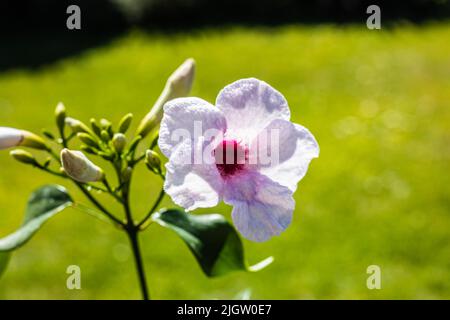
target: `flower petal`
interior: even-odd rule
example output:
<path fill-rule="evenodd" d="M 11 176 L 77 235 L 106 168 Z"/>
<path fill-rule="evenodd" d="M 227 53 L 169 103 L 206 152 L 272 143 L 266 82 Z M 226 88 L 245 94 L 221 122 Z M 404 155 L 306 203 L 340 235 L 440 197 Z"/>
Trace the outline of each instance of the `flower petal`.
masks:
<path fill-rule="evenodd" d="M 192 157 L 192 150 L 190 142 L 186 141 L 182 144 L 172 153 L 171 159 L 166 165 L 166 177 L 164 185 L 164 189 L 176 204 L 189 211 L 199 208 L 204 208 L 216 206 L 220 200 L 222 187 L 222 180 L 214 164 L 190 164 L 182 160 L 185 157 Z"/>
<path fill-rule="evenodd" d="M 275 119 L 282 119 L 289 120 L 290 116 L 290 111 L 286 100 L 283 95 L 266 83 L 254 78 L 239 80 L 225 87 L 219 94 L 216 101 L 216 106 L 223 111 L 227 120 L 229 134 L 245 139 L 250 140 L 260 131 Z"/>
<path fill-rule="evenodd" d="M 269 150 L 265 150 L 261 147 L 258 151 L 259 158 L 263 154 L 272 155 L 270 154 L 278 151 L 278 157 L 271 157 L 272 162 L 269 164 L 258 164 L 259 172 L 282 185 L 287 187 L 294 193 L 298 183 L 305 175 L 308 169 L 309 164 L 313 158 L 319 157 L 319 147 L 317 142 L 309 130 L 302 126 L 297 124 L 293 124 L 284 120 L 276 120 L 267 126 L 258 137 L 259 138 L 266 134 L 269 138 L 271 130 L 279 130 L 279 139 L 273 139 L 277 141 L 271 141 L 266 145 Z M 262 142 L 264 139 L 260 139 Z"/>
<path fill-rule="evenodd" d="M 292 196 L 292 192 L 287 188 L 254 171 L 251 171 L 234 178 L 227 182 L 224 188 L 224 201 L 234 206 L 232 213 L 233 222 L 241 234 L 246 238 L 253 241 L 260 242 L 266 241 L 273 236 L 278 235 L 288 227 L 292 219 L 292 214 L 295 206 L 295 202 Z"/>
<path fill-rule="evenodd" d="M 175 149 L 183 143 L 187 139 L 196 144 L 198 139 L 209 129 L 215 129 L 223 133 L 226 129 L 226 121 L 224 115 L 219 109 L 202 99 L 190 97 L 192 98 L 180 98 L 172 100 L 166 103 L 164 107 L 164 114 L 160 127 L 158 144 L 165 157 L 170 158 Z"/>

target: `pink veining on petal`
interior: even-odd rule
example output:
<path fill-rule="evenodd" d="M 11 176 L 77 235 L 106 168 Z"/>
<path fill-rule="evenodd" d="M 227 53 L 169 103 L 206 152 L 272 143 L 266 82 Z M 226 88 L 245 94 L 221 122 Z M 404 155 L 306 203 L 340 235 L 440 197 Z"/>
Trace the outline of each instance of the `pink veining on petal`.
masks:
<path fill-rule="evenodd" d="M 245 170 L 247 159 L 248 161 L 248 148 L 240 143 L 236 140 L 232 139 L 229 140 L 225 139 L 215 148 L 213 152 L 215 159 L 217 168 L 222 178 L 227 178 L 235 175 Z"/>

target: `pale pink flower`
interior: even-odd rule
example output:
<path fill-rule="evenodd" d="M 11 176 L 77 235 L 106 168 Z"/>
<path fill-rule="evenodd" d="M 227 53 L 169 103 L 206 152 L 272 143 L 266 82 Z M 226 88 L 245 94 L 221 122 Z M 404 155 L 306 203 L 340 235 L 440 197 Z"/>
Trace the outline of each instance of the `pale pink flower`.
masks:
<path fill-rule="evenodd" d="M 165 103 L 158 144 L 163 154 L 169 159 L 164 187 L 175 203 L 189 211 L 198 208 L 214 207 L 222 200 L 233 207 L 232 218 L 236 227 L 245 238 L 260 242 L 284 231 L 291 222 L 295 203 L 293 196 L 299 182 L 306 174 L 310 161 L 319 156 L 319 147 L 314 137 L 306 128 L 290 122 L 290 112 L 287 102 L 282 94 L 263 81 L 251 78 L 237 81 L 225 87 L 218 95 L 215 106 L 199 98 L 179 98 Z M 251 160 L 259 159 L 261 152 L 270 152 L 277 149 L 276 161 L 269 164 Z M 278 139 L 268 138 L 271 131 L 278 131 Z M 195 161 L 195 156 L 199 151 L 203 156 L 202 162 Z M 200 122 L 204 134 L 199 136 L 196 126 Z M 267 141 L 266 145 L 262 145 L 260 141 Z M 208 130 L 217 134 L 207 134 Z M 188 134 L 179 134 L 180 130 Z"/>

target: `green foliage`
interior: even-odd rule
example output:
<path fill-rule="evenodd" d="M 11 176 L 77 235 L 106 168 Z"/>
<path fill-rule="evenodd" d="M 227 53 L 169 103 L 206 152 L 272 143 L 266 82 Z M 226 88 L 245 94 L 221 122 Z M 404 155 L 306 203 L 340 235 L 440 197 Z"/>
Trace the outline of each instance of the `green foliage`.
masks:
<path fill-rule="evenodd" d="M 28 241 L 41 227 L 46 221 L 72 204 L 72 200 L 65 188 L 55 185 L 47 185 L 37 190 L 33 193 L 28 201 L 24 221 L 20 228 L 13 233 L 5 237 L 0 239 L 0 252 L 10 251 L 18 248 Z"/>
<path fill-rule="evenodd" d="M 163 210 L 153 215 L 152 219 L 161 225 L 175 231 L 182 238 L 196 258 L 202 269 L 208 277 L 213 277 L 220 276 L 235 271 L 258 271 L 247 267 L 244 257 L 243 245 L 236 231 L 223 216 L 218 214 L 198 215 L 188 214 L 183 211 L 171 209 L 173 210 Z M 266 264 L 257 270 L 260 270 L 272 261 L 270 257 Z"/>

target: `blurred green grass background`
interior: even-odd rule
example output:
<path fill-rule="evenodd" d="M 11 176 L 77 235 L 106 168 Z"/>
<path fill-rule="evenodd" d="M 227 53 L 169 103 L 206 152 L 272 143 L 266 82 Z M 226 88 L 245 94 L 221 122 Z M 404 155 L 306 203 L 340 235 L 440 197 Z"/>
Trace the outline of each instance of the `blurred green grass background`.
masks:
<path fill-rule="evenodd" d="M 218 91 L 227 84 L 244 77 L 257 77 L 271 84 L 285 95 L 291 108 L 293 120 L 309 128 L 322 146 L 320 158 L 314 161 L 295 195 L 297 205 L 293 222 L 286 232 L 266 243 L 244 242 L 250 264 L 273 254 L 276 262 L 259 273 L 236 273 L 217 279 L 205 277 L 182 241 L 169 231 L 153 225 L 141 237 L 149 284 L 153 299 L 199 299 L 232 298 L 244 289 L 250 289 L 254 299 L 348 299 L 450 298 L 450 165 L 450 42 L 450 24 L 442 23 L 419 26 L 400 26 L 390 30 L 370 31 L 362 26 L 289 26 L 274 28 L 233 28 L 172 35 L 150 34 L 133 31 L 110 44 L 37 70 L 14 70 L 0 74 L 0 125 L 30 129 L 53 128 L 53 110 L 59 100 L 64 102 L 70 115 L 85 120 L 106 117 L 117 123 L 122 115 L 132 111 L 137 119 L 144 116 L 159 94 L 169 73 L 187 57 L 195 57 L 198 68 L 193 94 L 213 102 Z M 139 299 L 140 295 L 131 254 L 125 236 L 113 228 L 74 210 L 67 210 L 49 222 L 26 246 L 15 252 L 7 272 L 0 281 L 0 299 Z M 88 203 L 71 185 L 9 159 L 8 152 L 0 152 L 0 234 L 4 236 L 20 224 L 28 195 L 40 185 L 51 182 L 65 183 L 81 203 Z M 135 214 L 141 215 L 150 207 L 162 184 L 142 167 L 134 185 L 133 198 Z M 82 273 L 82 290 L 66 290 L 66 267 L 73 264 L 80 265 Z M 366 286 L 366 268 L 374 263 L 382 269 L 382 290 L 368 290 Z M 230 207 L 222 206 L 198 213 L 220 212 L 229 218 Z M 173 205 L 166 198 L 164 206 Z"/>

